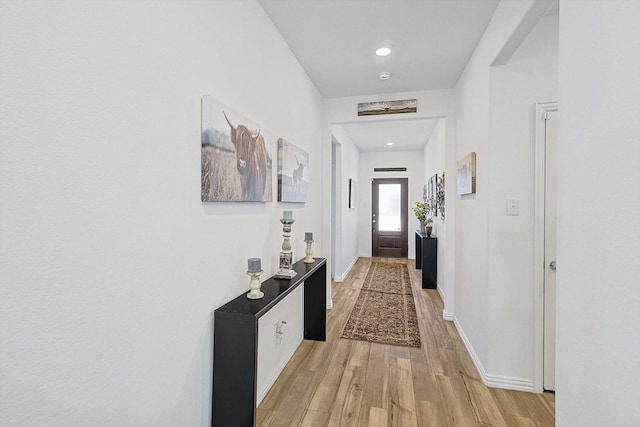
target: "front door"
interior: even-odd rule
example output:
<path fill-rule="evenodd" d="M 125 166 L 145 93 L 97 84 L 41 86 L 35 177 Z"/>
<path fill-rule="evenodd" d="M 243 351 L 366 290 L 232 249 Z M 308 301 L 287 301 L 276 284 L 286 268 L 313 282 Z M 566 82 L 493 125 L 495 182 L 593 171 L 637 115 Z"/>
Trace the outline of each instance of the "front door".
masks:
<path fill-rule="evenodd" d="M 408 198 L 408 178 L 392 178 L 390 179 L 373 179 L 372 184 L 372 256 L 377 257 L 407 258 L 408 254 L 408 228 L 407 224 Z"/>

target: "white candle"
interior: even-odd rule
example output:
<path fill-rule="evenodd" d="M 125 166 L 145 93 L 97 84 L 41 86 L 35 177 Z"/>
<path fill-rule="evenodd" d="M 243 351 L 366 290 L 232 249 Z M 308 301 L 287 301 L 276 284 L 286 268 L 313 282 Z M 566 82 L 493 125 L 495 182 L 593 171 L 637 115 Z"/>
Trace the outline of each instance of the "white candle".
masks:
<path fill-rule="evenodd" d="M 289 220 L 293 218 L 293 212 L 289 210 L 285 210 L 284 212 L 283 210 L 283 219 L 289 219 Z"/>
<path fill-rule="evenodd" d="M 313 233 L 311 232 L 305 232 L 305 241 L 312 241 L 313 239 Z"/>
<path fill-rule="evenodd" d="M 253 273 L 261 271 L 261 259 L 259 258 L 249 258 L 248 261 L 248 271 Z"/>

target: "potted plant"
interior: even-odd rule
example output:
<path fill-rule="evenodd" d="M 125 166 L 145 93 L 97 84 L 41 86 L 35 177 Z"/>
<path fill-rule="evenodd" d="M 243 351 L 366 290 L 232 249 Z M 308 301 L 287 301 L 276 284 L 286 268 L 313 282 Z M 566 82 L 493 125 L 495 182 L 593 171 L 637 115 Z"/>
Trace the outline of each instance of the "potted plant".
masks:
<path fill-rule="evenodd" d="M 426 224 L 428 212 L 430 211 L 430 207 L 428 202 L 416 202 L 413 211 L 420 223 L 420 232 L 425 235 L 426 231 L 427 223 Z M 432 224 L 432 220 L 429 217 L 429 219 Z"/>

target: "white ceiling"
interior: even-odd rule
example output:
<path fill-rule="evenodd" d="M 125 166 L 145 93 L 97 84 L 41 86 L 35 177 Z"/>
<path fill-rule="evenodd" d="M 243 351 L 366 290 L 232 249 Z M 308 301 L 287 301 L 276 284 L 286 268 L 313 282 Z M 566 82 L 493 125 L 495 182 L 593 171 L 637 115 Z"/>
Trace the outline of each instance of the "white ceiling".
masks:
<path fill-rule="evenodd" d="M 438 119 L 414 119 L 412 120 L 376 121 L 365 124 L 359 123 L 355 123 L 343 124 L 342 127 L 351 138 L 360 151 L 398 151 L 419 150 L 423 149 L 427 142 Z M 389 147 L 386 145 L 389 142 L 393 142 L 395 146 Z"/>
<path fill-rule="evenodd" d="M 453 88 L 489 22 L 499 0 L 258 0 L 322 95 L 327 98 Z M 362 125 L 350 124 L 345 127 L 361 151 L 380 150 L 380 138 L 393 137 L 398 141 L 395 150 L 420 149 L 426 142 L 425 135 L 430 134 L 434 122 L 430 120 L 405 121 L 405 126 L 393 126 L 388 120 L 376 125 L 369 123 Z M 390 47 L 393 51 L 389 56 L 381 58 L 375 55 L 375 49 L 382 46 Z M 382 81 L 377 77 L 382 70 L 392 73 L 390 80 Z M 378 127 L 375 132 L 357 127 Z"/>

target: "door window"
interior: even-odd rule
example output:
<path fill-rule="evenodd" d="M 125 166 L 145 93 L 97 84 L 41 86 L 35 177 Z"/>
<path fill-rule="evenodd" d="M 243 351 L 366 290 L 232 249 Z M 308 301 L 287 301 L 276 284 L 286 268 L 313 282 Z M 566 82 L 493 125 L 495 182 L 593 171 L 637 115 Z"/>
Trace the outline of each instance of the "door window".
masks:
<path fill-rule="evenodd" d="M 378 229 L 381 231 L 401 231 L 401 184 L 393 184 L 380 184 L 379 189 L 378 208 L 379 220 Z"/>

